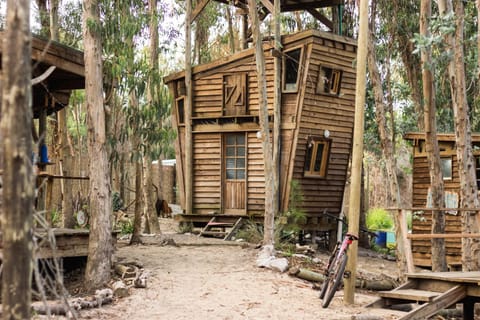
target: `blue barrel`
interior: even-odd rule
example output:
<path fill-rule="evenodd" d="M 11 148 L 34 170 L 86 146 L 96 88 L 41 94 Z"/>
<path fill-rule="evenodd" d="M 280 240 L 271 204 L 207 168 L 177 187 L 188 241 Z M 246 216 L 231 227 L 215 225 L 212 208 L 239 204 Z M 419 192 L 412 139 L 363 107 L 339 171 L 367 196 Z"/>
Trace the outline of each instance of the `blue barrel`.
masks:
<path fill-rule="evenodd" d="M 387 235 L 388 234 L 384 231 L 377 231 L 375 232 L 377 236 L 376 235 L 375 243 L 376 245 L 384 248 L 386 247 Z"/>

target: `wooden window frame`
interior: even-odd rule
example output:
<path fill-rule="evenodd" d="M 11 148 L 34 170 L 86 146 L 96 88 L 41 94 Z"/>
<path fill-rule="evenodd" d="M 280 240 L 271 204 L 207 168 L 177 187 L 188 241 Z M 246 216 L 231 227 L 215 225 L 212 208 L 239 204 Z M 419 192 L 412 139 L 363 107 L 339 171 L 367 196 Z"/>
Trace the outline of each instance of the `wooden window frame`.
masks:
<path fill-rule="evenodd" d="M 321 94 L 339 96 L 340 92 L 343 74 L 343 70 L 327 65 L 320 65 L 318 73 L 318 78 L 316 90 L 316 93 Z M 329 74 L 327 79 L 325 75 L 328 71 Z"/>
<path fill-rule="evenodd" d="M 289 49 L 288 51 L 285 51 L 283 56 L 282 63 L 282 92 L 285 93 L 294 93 L 298 92 L 299 84 L 301 75 L 301 71 L 303 60 L 303 50 L 304 50 L 303 46 L 300 46 Z M 297 72 L 296 81 L 293 88 L 287 88 L 286 78 L 287 74 L 287 59 L 294 60 L 290 58 L 289 53 L 290 53 L 297 50 L 299 50 L 299 57 L 297 67 Z M 292 84 L 294 83 L 290 83 L 288 84 Z"/>
<path fill-rule="evenodd" d="M 452 156 L 441 156 L 440 159 L 441 165 L 440 163 L 442 172 L 443 180 L 445 180 L 449 181 L 453 179 L 453 160 Z M 450 169 L 449 167 L 450 172 L 449 176 L 446 176 L 444 173 L 444 162 L 445 160 L 450 161 Z"/>
<path fill-rule="evenodd" d="M 175 102 L 175 106 L 177 121 L 177 125 L 180 126 L 186 125 L 185 124 L 185 97 L 183 96 L 176 98 Z M 180 109 L 180 105 L 179 102 L 182 101 L 183 103 L 181 109 L 182 107 L 182 110 L 178 110 Z"/>
<path fill-rule="evenodd" d="M 328 165 L 331 147 L 331 139 L 316 137 L 310 137 L 307 141 L 304 164 L 304 177 L 313 178 L 326 178 L 328 170 Z M 318 148 L 321 144 L 323 147 L 323 151 L 320 164 L 320 167 L 318 171 L 315 170 L 315 166 L 318 150 Z"/>
<path fill-rule="evenodd" d="M 232 132 L 224 135 L 223 147 L 223 151 L 222 160 L 224 163 L 224 180 L 246 180 L 247 174 L 247 151 L 246 147 L 247 143 L 247 137 L 243 132 L 236 133 Z M 244 139 L 244 144 L 242 145 L 235 142 L 235 144 L 231 145 L 227 142 L 228 135 L 237 136 L 243 135 Z M 227 147 L 233 147 L 236 153 L 239 147 L 244 147 L 244 153 L 242 157 L 236 154 L 231 156 L 227 155 Z M 227 159 L 235 159 L 235 167 L 231 168 L 227 168 Z M 235 173 L 235 178 L 227 178 L 227 170 L 233 170 Z M 237 166 L 238 159 L 243 159 L 244 163 L 244 168 Z M 238 172 L 243 170 L 243 178 L 238 178 Z"/>
<path fill-rule="evenodd" d="M 476 179 L 477 187 L 480 193 L 480 154 L 474 154 L 475 164 Z"/>

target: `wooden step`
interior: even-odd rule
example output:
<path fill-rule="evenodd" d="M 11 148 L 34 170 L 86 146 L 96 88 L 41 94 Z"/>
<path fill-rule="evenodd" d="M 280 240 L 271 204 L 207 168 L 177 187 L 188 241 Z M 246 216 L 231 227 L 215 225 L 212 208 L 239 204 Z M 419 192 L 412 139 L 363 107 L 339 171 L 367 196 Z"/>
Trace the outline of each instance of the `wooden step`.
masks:
<path fill-rule="evenodd" d="M 429 302 L 431 301 L 442 293 L 436 292 L 423 290 L 413 289 L 398 289 L 400 290 L 386 291 L 382 291 L 378 292 L 379 296 L 385 298 L 401 300 L 415 302 Z"/>
<path fill-rule="evenodd" d="M 206 236 L 221 237 L 225 237 L 228 233 L 223 231 L 202 231 L 202 236 Z"/>

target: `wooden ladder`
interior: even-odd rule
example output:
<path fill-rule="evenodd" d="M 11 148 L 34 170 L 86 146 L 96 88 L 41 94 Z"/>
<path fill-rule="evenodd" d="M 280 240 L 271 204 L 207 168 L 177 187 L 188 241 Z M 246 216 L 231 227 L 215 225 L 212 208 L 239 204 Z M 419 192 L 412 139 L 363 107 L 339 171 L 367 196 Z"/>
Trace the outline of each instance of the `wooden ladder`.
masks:
<path fill-rule="evenodd" d="M 244 220 L 240 217 L 235 221 L 233 222 L 229 219 L 227 219 L 217 216 L 211 218 L 204 228 L 200 232 L 199 236 L 208 236 L 212 237 L 223 238 L 223 240 L 231 240 L 236 233 L 242 225 Z"/>
<path fill-rule="evenodd" d="M 401 317 L 400 320 L 426 319 L 434 315 L 443 309 L 453 306 L 467 297 L 467 286 L 460 283 L 448 282 L 440 282 L 423 278 L 414 278 L 414 275 L 408 275 L 408 281 L 404 284 L 390 291 L 382 291 L 378 292 L 380 298 L 366 306 L 368 307 L 381 308 L 395 308 L 395 306 L 409 304 L 413 305 L 413 309 Z M 465 312 L 465 303 L 464 305 L 464 314 Z"/>

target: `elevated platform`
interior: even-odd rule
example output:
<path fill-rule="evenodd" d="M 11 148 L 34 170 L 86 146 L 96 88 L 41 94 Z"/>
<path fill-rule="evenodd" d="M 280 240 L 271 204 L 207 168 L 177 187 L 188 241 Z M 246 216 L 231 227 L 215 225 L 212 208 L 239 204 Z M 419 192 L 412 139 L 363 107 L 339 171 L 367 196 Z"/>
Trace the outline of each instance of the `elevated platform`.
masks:
<path fill-rule="evenodd" d="M 79 257 L 88 256 L 88 252 L 89 230 L 85 229 L 77 229 L 55 228 L 51 230 L 55 238 L 55 242 L 50 241 L 46 230 L 40 229 L 35 229 L 35 234 L 37 237 L 38 249 L 36 252 L 36 257 L 40 259 L 74 257 Z M 112 244 L 116 246 L 116 232 L 112 232 Z M 0 248 L 0 260 L 4 258 Z"/>
<path fill-rule="evenodd" d="M 400 318 L 401 320 L 426 319 L 436 314 L 441 310 L 454 306 L 458 303 L 463 303 L 463 319 L 473 319 L 474 311 L 474 304 L 480 301 L 480 272 L 477 271 L 473 272 L 431 272 L 407 274 L 408 281 L 399 287 L 391 291 L 379 291 L 380 298 L 366 307 L 387 308 L 394 308 L 399 305 L 411 304 L 413 309 Z"/>

